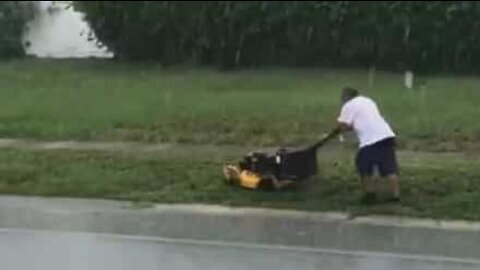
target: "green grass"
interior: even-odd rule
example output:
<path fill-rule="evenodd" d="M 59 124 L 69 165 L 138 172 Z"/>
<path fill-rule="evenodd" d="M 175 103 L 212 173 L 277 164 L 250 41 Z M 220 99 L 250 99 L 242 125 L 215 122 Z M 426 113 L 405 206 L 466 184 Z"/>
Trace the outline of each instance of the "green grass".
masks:
<path fill-rule="evenodd" d="M 50 196 L 95 197 L 133 200 L 148 205 L 148 202 L 185 203 L 208 203 L 229 205 L 299 209 L 319 211 L 330 210 L 348 211 L 353 214 L 388 214 L 443 218 L 480 219 L 480 157 L 461 154 L 433 154 L 413 152 L 401 152 L 400 157 L 402 168 L 403 202 L 399 205 L 386 204 L 370 207 L 361 206 L 358 201 L 359 193 L 349 151 L 338 149 L 325 149 L 320 152 L 320 175 L 296 189 L 277 192 L 250 191 L 224 185 L 221 173 L 221 165 L 228 161 L 234 161 L 246 150 L 239 147 L 187 146 L 150 154 L 53 151 L 49 152 L 0 151 L 0 193 Z"/>
<path fill-rule="evenodd" d="M 480 150 L 480 110 L 477 105 L 480 98 L 480 78 L 455 76 L 422 77 L 425 88 L 408 91 L 402 87 L 402 75 L 378 71 L 373 85 L 369 86 L 367 70 L 274 70 L 225 72 L 183 68 L 167 69 L 145 65 L 133 65 L 96 61 L 54 61 L 26 60 L 0 64 L 0 137 L 16 137 L 46 140 L 66 139 L 89 140 L 134 140 L 146 142 L 177 142 L 180 146 L 158 153 L 38 152 L 9 150 L 0 152 L 0 193 L 34 195 L 111 198 L 150 202 L 208 203 L 316 210 L 343 210 L 355 214 L 374 213 L 452 218 L 480 219 L 480 158 L 475 156 Z M 254 146 L 287 144 L 300 145 L 311 143 L 330 129 L 338 114 L 340 89 L 345 86 L 358 87 L 377 100 L 387 118 L 399 134 L 402 149 L 409 150 L 400 154 L 404 192 L 402 204 L 398 206 L 388 204 L 365 208 L 358 203 L 358 189 L 355 178 L 349 145 L 322 149 L 319 176 L 300 188 L 276 193 L 247 191 L 225 186 L 220 173 L 221 166 L 227 161 L 234 162 Z M 457 150 L 451 154 L 444 150 Z"/>
<path fill-rule="evenodd" d="M 358 87 L 377 100 L 384 113 L 401 137 L 402 144 L 416 148 L 460 148 L 468 142 L 480 142 L 480 111 L 477 106 L 480 98 L 480 79 L 475 77 L 441 76 L 421 78 L 426 84 L 425 90 L 407 90 L 402 87 L 402 76 L 397 74 L 377 72 L 373 86 L 368 86 L 368 75 L 366 70 L 341 71 L 337 70 L 276 70 L 224 72 L 181 68 L 165 70 L 155 66 L 122 64 L 87 60 L 77 61 L 54 61 L 27 60 L 0 64 L 0 137 L 24 137 L 40 139 L 129 140 L 202 144 L 248 144 L 253 145 L 294 144 L 311 142 L 327 131 L 336 118 L 338 111 L 340 89 L 345 86 Z"/>

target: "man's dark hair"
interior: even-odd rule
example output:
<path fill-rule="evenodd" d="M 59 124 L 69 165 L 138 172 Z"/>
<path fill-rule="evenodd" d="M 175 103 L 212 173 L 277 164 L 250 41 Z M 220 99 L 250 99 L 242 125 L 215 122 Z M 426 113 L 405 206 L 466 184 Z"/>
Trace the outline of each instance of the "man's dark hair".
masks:
<path fill-rule="evenodd" d="M 342 95 L 342 102 L 344 102 L 344 103 L 358 96 L 359 96 L 359 90 L 353 88 L 347 87 L 346 86 L 343 90 Z"/>

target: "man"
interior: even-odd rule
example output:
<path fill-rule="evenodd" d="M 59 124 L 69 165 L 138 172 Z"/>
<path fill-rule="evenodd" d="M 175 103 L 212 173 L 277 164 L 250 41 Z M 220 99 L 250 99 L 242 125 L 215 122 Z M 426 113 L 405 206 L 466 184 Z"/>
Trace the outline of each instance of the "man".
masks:
<path fill-rule="evenodd" d="M 376 199 L 376 195 L 373 180 L 373 174 L 377 169 L 381 177 L 386 178 L 391 182 L 393 197 L 388 200 L 395 202 L 400 201 L 400 191 L 397 160 L 395 150 L 395 134 L 390 126 L 381 115 L 375 102 L 369 98 L 360 95 L 358 90 L 350 88 L 344 88 L 341 96 L 342 106 L 337 125 L 324 140 L 327 141 L 346 131 L 353 130 L 358 138 L 359 142 L 359 150 L 356 157 L 356 165 L 360 178 L 361 188 L 363 195 L 361 200 L 365 203 L 373 203 Z"/>

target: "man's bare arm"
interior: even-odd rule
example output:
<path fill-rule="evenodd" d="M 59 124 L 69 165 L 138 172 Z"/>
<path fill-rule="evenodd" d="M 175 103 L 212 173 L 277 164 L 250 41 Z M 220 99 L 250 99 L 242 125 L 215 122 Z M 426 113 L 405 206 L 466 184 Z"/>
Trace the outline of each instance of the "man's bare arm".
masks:
<path fill-rule="evenodd" d="M 345 123 L 339 122 L 338 122 L 334 129 L 322 140 L 321 145 L 325 144 L 332 139 L 336 137 L 342 133 L 345 132 L 352 130 L 352 129 L 351 125 Z"/>

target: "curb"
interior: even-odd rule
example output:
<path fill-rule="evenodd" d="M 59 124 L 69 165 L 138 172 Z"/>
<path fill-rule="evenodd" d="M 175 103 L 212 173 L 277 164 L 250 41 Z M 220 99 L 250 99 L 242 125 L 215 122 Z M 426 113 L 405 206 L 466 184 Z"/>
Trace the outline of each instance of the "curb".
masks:
<path fill-rule="evenodd" d="M 135 209 L 135 205 L 129 202 L 94 200 L 5 196 L 0 198 L 0 228 L 69 231 L 118 234 L 134 236 L 159 237 L 174 239 L 187 239 L 199 241 L 213 241 L 249 244 L 283 246 L 365 252 L 379 252 L 480 260 L 480 223 L 465 221 L 443 221 L 397 217 L 372 216 L 351 218 L 345 213 L 313 213 L 302 211 L 240 208 L 206 205 L 190 205 L 178 204 L 174 205 L 158 204 L 149 208 Z"/>

